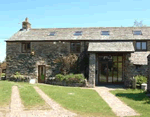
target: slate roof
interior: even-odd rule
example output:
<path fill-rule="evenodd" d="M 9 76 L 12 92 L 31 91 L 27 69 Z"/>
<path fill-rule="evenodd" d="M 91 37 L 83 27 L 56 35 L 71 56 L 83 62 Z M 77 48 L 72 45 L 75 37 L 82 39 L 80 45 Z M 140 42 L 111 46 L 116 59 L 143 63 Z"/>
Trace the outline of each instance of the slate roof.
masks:
<path fill-rule="evenodd" d="M 133 64 L 142 65 L 148 65 L 148 62 L 147 57 L 150 53 L 150 51 L 146 51 L 148 52 L 137 52 L 131 53 L 131 57 L 130 58 L 131 62 L 133 62 Z"/>
<path fill-rule="evenodd" d="M 6 41 L 33 41 L 50 40 L 150 40 L 150 27 L 90 27 L 88 28 L 49 28 L 45 29 L 43 28 L 26 30 L 19 31 L 16 33 L 8 40 Z M 133 35 L 133 31 L 135 30 L 139 31 L 140 30 L 142 31 L 142 35 Z M 101 35 L 101 31 L 110 31 L 110 35 L 109 36 Z M 82 31 L 82 35 L 80 36 L 74 36 L 75 31 Z M 56 35 L 54 36 L 49 36 L 50 32 L 56 32 Z"/>
<path fill-rule="evenodd" d="M 134 49 L 133 42 L 90 42 L 89 44 L 88 51 L 91 52 L 98 52 L 96 51 L 103 52 L 134 52 L 135 50 Z"/>

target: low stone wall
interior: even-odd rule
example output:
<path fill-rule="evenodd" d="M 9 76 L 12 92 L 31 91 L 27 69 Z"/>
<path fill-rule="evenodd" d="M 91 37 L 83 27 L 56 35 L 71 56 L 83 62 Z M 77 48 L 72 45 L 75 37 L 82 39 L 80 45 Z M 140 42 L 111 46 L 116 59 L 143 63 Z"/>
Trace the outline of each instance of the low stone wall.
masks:
<path fill-rule="evenodd" d="M 84 83 L 68 83 L 64 81 L 60 82 L 56 81 L 50 81 L 46 82 L 46 84 L 57 85 L 63 86 L 67 86 L 80 87 L 85 87 L 87 85 Z"/>

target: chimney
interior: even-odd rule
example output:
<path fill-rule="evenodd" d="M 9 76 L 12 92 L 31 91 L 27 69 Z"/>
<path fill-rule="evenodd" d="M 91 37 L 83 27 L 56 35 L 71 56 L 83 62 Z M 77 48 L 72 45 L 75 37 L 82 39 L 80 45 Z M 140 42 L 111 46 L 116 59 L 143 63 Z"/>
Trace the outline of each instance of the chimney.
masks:
<path fill-rule="evenodd" d="M 26 18 L 25 21 L 22 22 L 22 29 L 26 29 L 27 30 L 31 28 L 31 24 L 28 22 L 28 18 Z"/>

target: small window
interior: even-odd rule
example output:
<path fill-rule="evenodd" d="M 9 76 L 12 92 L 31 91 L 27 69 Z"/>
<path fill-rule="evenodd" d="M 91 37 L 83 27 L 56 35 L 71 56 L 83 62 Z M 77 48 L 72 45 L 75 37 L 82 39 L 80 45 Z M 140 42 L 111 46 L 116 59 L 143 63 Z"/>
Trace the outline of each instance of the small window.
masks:
<path fill-rule="evenodd" d="M 141 65 L 136 65 L 136 70 L 139 71 L 140 71 Z"/>
<path fill-rule="evenodd" d="M 55 36 L 56 34 L 56 32 L 50 32 L 49 36 Z"/>
<path fill-rule="evenodd" d="M 74 34 L 74 36 L 78 36 L 82 35 L 82 31 L 76 31 Z"/>
<path fill-rule="evenodd" d="M 30 42 L 25 42 L 27 43 L 22 43 L 22 52 L 25 53 L 29 53 L 30 51 Z"/>
<path fill-rule="evenodd" d="M 142 35 L 142 32 L 140 31 L 133 31 L 133 34 L 136 35 Z"/>
<path fill-rule="evenodd" d="M 136 50 L 141 51 L 146 51 L 147 49 L 147 42 L 136 42 Z"/>
<path fill-rule="evenodd" d="M 109 31 L 101 31 L 101 35 L 109 35 Z"/>
<path fill-rule="evenodd" d="M 73 53 L 80 53 L 80 43 L 78 42 L 73 42 L 75 43 L 70 43 L 70 52 Z"/>

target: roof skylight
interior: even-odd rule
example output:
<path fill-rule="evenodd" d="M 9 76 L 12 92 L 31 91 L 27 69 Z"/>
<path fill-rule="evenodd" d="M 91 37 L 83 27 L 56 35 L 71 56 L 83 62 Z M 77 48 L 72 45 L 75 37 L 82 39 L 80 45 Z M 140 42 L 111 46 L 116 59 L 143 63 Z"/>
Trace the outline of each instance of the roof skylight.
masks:
<path fill-rule="evenodd" d="M 101 35 L 109 35 L 109 31 L 101 31 Z"/>
<path fill-rule="evenodd" d="M 56 32 L 50 32 L 49 36 L 55 36 Z"/>
<path fill-rule="evenodd" d="M 78 36 L 82 35 L 82 31 L 76 31 L 74 34 L 74 36 Z"/>
<path fill-rule="evenodd" d="M 140 31 L 133 31 L 133 35 L 142 35 L 142 32 Z"/>

